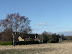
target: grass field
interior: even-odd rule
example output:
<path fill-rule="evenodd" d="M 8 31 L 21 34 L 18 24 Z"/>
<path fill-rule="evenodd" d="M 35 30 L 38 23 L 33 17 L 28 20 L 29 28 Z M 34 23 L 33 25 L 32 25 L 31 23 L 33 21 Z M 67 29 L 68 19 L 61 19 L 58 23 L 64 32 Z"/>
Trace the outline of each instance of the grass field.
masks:
<path fill-rule="evenodd" d="M 61 43 L 52 43 L 42 44 L 38 44 L 34 45 L 36 44 L 32 45 L 18 45 L 16 46 L 8 45 L 5 46 L 3 45 L 4 46 L 0 45 L 0 54 L 72 54 L 72 42 L 65 42 Z"/>

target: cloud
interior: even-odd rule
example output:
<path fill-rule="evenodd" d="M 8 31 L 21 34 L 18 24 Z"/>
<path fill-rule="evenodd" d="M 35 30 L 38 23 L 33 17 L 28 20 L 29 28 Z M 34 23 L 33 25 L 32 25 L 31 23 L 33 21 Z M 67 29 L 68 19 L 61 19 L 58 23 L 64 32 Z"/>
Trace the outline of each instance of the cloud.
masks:
<path fill-rule="evenodd" d="M 42 29 L 39 28 L 32 28 L 33 31 L 38 31 Z"/>
<path fill-rule="evenodd" d="M 52 26 L 57 27 L 57 25 L 53 24 L 43 23 L 39 23 L 34 25 L 39 26 L 47 26 L 54 27 Z"/>
<path fill-rule="evenodd" d="M 37 23 L 39 24 L 35 24 L 38 26 L 47 26 L 47 23 Z"/>

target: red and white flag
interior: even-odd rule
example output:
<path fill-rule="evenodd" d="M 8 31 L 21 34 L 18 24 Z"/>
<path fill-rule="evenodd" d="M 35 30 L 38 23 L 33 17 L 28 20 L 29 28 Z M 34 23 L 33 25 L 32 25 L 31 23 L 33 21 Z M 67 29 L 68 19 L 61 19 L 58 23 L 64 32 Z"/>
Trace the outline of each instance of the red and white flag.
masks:
<path fill-rule="evenodd" d="M 36 34 L 35 37 L 36 39 Z"/>

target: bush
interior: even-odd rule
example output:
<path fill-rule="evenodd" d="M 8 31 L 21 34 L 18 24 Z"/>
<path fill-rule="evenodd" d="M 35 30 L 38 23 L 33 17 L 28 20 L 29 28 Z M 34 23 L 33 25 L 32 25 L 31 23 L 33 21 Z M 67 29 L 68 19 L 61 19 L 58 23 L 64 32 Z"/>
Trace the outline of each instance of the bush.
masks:
<path fill-rule="evenodd" d="M 58 43 L 59 42 L 59 38 L 61 38 L 61 37 L 58 33 L 58 35 L 54 33 L 55 34 L 47 34 L 47 32 L 43 32 L 41 36 L 41 39 L 42 43 L 48 43 L 46 42 L 53 43 Z"/>
<path fill-rule="evenodd" d="M 49 41 L 47 42 L 54 43 L 58 43 L 59 41 L 60 36 L 55 34 L 53 34 L 49 37 Z"/>
<path fill-rule="evenodd" d="M 44 31 L 41 36 L 41 39 L 42 43 L 47 43 L 49 39 L 49 35 L 50 36 L 46 31 Z"/>
<path fill-rule="evenodd" d="M 1 40 L 0 45 L 12 45 L 12 41 L 2 41 Z"/>
<path fill-rule="evenodd" d="M 48 41 L 48 37 L 49 36 L 45 35 L 43 37 L 43 43 L 47 43 Z"/>

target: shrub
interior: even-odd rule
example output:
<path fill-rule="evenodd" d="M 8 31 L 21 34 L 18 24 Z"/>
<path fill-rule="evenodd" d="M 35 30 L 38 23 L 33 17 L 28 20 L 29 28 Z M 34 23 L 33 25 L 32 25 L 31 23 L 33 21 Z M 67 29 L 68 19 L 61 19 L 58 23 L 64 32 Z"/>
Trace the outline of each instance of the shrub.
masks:
<path fill-rule="evenodd" d="M 41 36 L 41 39 L 42 43 L 47 43 L 49 39 L 49 35 L 50 36 L 46 31 L 44 31 Z"/>
<path fill-rule="evenodd" d="M 54 33 L 55 34 L 48 34 L 47 32 L 43 32 L 41 36 L 41 39 L 42 43 L 47 43 L 47 42 L 51 43 L 55 43 L 59 42 L 59 38 L 61 38 L 61 37 L 58 33 L 58 35 Z"/>
<path fill-rule="evenodd" d="M 59 42 L 59 40 L 60 36 L 55 34 L 52 34 L 49 38 L 49 42 L 51 43 L 55 43 Z"/>

